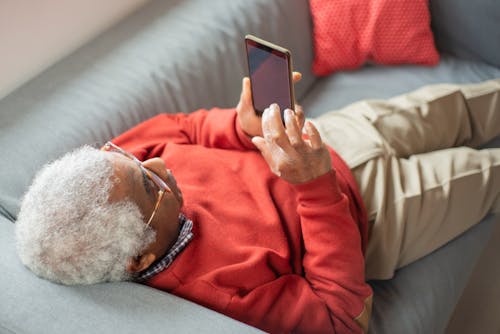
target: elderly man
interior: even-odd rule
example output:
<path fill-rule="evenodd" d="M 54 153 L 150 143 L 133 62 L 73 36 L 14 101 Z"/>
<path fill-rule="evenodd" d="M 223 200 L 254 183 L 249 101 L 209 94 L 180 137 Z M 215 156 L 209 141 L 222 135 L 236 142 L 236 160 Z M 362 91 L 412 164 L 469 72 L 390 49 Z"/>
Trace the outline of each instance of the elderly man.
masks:
<path fill-rule="evenodd" d="M 278 106 L 272 104 L 260 118 L 256 116 L 252 106 L 249 80 L 245 77 L 240 101 L 236 109 L 201 110 L 188 115 L 159 115 L 124 133 L 99 149 L 84 147 L 66 155 L 42 168 L 24 198 L 16 228 L 19 255 L 24 264 L 39 276 L 64 284 L 89 284 L 106 281 L 135 280 L 191 300 L 269 332 L 362 332 L 367 330 L 372 294 L 366 278 L 390 278 L 396 269 L 427 254 L 479 221 L 490 211 L 500 212 L 500 149 L 474 149 L 500 134 L 500 81 L 493 81 L 467 86 L 435 85 L 386 101 L 364 101 L 305 123 L 302 110 L 286 110 L 282 121 Z"/>

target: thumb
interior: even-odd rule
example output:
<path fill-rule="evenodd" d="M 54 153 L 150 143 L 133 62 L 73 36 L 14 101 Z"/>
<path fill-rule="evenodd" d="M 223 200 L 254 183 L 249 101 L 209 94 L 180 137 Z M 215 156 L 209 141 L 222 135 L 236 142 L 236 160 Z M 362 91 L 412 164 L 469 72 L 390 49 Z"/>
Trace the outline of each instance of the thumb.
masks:
<path fill-rule="evenodd" d="M 250 80 L 248 77 L 244 77 L 242 81 L 242 90 L 240 98 L 241 102 L 245 104 L 246 105 L 252 105 L 251 94 L 251 87 Z"/>
<path fill-rule="evenodd" d="M 292 74 L 292 80 L 294 84 L 299 82 L 302 78 L 302 74 L 300 72 L 294 71 Z"/>

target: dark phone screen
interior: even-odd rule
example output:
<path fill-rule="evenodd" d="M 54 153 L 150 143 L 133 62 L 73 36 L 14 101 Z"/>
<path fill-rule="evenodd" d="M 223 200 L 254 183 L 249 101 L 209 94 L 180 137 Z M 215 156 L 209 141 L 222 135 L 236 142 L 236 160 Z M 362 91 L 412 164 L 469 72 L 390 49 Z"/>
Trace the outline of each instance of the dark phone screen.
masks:
<path fill-rule="evenodd" d="M 259 115 L 273 103 L 277 103 L 282 113 L 287 108 L 292 108 L 292 98 L 290 90 L 289 65 L 289 61 L 286 54 L 250 40 L 246 40 L 246 44 L 248 57 L 249 72 L 251 83 L 254 108 Z"/>

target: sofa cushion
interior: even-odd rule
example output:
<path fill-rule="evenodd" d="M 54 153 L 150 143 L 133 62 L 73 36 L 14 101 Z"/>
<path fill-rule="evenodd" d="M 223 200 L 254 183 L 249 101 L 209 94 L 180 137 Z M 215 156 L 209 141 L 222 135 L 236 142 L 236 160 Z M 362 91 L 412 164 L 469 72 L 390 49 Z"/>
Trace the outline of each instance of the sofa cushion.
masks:
<path fill-rule="evenodd" d="M 369 60 L 379 64 L 402 64 L 407 63 L 427 65 L 436 65 L 440 59 L 434 44 L 433 35 L 430 26 L 430 17 L 427 0 L 410 1 L 392 0 L 342 0 L 338 1 L 322 0 L 310 0 L 310 8 L 313 20 L 313 35 L 315 56 L 313 66 L 314 73 L 318 75 L 327 75 L 334 71 L 358 68 Z"/>
<path fill-rule="evenodd" d="M 466 0 L 430 0 L 430 6 L 432 25 L 438 49 L 442 52 L 450 54 L 466 59 L 481 61 L 500 67 L 500 1 L 490 0 L 478 0 L 474 1 Z"/>

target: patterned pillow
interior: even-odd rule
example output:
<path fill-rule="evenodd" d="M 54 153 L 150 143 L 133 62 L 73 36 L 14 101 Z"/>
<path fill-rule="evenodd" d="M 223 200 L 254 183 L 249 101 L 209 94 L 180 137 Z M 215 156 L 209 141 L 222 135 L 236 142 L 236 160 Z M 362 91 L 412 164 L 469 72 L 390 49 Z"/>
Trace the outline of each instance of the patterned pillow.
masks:
<path fill-rule="evenodd" d="M 439 55 L 436 49 L 430 25 L 430 15 L 427 0 L 310 0 L 310 6 L 313 22 L 313 35 L 315 56 L 313 64 L 313 72 L 317 75 L 327 75 L 338 70 L 346 70 L 358 68 L 369 61 L 385 65 L 406 63 L 426 65 L 436 65 L 439 61 Z"/>

